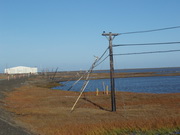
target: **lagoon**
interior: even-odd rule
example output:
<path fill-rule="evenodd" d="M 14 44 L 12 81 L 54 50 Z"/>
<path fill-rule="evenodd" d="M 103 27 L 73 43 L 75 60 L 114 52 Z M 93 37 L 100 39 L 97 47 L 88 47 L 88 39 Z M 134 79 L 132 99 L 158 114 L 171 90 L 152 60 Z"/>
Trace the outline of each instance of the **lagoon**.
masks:
<path fill-rule="evenodd" d="M 123 78 L 116 78 L 115 81 L 115 87 L 116 91 L 130 92 L 145 93 L 180 93 L 180 76 L 156 76 L 154 77 L 141 77 Z M 100 79 L 98 80 L 90 80 L 90 81 L 86 89 L 85 88 L 85 92 L 94 91 L 96 91 L 96 87 L 97 89 L 98 87 L 99 91 L 103 91 L 105 86 L 109 85 L 108 86 L 110 90 L 110 80 L 108 79 Z M 59 86 L 52 89 L 55 89 L 68 90 L 75 81 L 71 81 L 67 82 L 62 82 L 60 83 L 64 85 L 63 86 Z M 70 91 L 80 91 L 81 88 L 84 82 L 84 80 L 82 80 L 78 82 Z"/>

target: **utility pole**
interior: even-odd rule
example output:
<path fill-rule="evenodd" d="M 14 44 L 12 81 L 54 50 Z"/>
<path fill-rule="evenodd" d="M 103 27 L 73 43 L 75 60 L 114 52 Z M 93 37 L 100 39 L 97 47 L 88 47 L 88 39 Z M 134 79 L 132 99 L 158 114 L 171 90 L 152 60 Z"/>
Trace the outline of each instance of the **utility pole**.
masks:
<path fill-rule="evenodd" d="M 116 103 L 115 92 L 115 88 L 114 73 L 114 68 L 113 57 L 113 53 L 112 42 L 116 35 L 117 36 L 120 34 L 116 33 L 110 33 L 112 32 L 107 33 L 103 32 L 102 36 L 106 36 L 106 37 L 109 41 L 109 49 L 110 63 L 110 73 L 111 87 L 111 100 L 112 108 L 112 112 L 115 112 L 116 110 Z"/>

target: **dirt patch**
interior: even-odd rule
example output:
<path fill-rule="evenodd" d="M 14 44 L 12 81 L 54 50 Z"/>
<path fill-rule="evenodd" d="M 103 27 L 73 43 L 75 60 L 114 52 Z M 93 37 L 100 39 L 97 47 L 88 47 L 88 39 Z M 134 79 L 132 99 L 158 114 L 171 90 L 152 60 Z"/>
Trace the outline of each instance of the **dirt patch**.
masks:
<path fill-rule="evenodd" d="M 111 99 L 110 95 L 103 94 L 101 91 L 97 97 L 95 92 L 88 92 L 83 94 L 76 106 L 74 111 L 70 112 L 72 107 L 79 94 L 78 92 L 74 92 L 57 90 L 53 90 L 48 88 L 40 87 L 39 83 L 37 83 L 39 79 L 36 78 L 35 80 L 30 80 L 31 83 L 16 89 L 15 91 L 8 93 L 4 101 L 6 105 L 5 108 L 16 115 L 14 117 L 19 124 L 24 127 L 35 133 L 43 135 L 68 135 L 91 134 L 102 134 L 108 131 L 116 129 L 127 129 L 131 130 L 133 129 L 150 130 L 162 128 L 176 128 L 180 127 L 180 93 L 170 94 L 150 94 L 140 93 L 120 92 L 116 92 L 116 96 L 117 112 L 111 112 Z"/>

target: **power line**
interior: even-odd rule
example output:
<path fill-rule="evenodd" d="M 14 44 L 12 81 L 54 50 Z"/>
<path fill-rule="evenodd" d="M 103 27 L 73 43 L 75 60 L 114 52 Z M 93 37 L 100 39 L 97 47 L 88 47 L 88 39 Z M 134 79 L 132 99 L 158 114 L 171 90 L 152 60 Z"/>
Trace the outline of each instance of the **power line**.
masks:
<path fill-rule="evenodd" d="M 99 62 L 103 57 L 106 53 L 108 51 L 109 47 L 108 47 L 101 56 L 98 60 L 97 62 Z"/>
<path fill-rule="evenodd" d="M 95 65 L 96 68 L 98 66 L 105 61 L 109 56 L 110 55 L 107 56 L 100 62 Z"/>
<path fill-rule="evenodd" d="M 165 45 L 170 44 L 180 44 L 180 42 L 162 42 L 160 43 L 148 43 L 134 44 L 123 44 L 113 45 L 113 47 L 124 46 L 143 46 L 156 45 L 163 45 L 167 44 Z"/>
<path fill-rule="evenodd" d="M 167 50 L 165 51 L 157 51 L 143 52 L 131 53 L 117 54 L 113 54 L 114 56 L 121 55 L 134 55 L 147 54 L 160 53 L 164 53 L 175 52 L 179 52 L 180 50 Z M 107 56 L 100 62 L 95 65 L 96 68 L 98 66 L 105 61 L 109 56 L 110 55 Z"/>
<path fill-rule="evenodd" d="M 109 47 L 104 51 L 104 53 L 101 55 L 101 57 L 98 59 L 98 61 L 96 62 L 97 64 L 95 65 L 96 68 L 99 65 L 107 59 L 109 55 L 107 56 L 102 61 L 100 61 L 106 53 L 108 51 Z M 99 61 L 100 61 L 100 62 Z M 99 63 L 98 62 L 99 62 Z"/>
<path fill-rule="evenodd" d="M 169 27 L 156 29 L 149 30 L 139 31 L 129 32 L 119 33 L 120 35 L 127 34 L 135 34 L 142 33 L 153 32 L 167 30 L 180 28 L 180 26 L 175 26 L 173 27 Z"/>
<path fill-rule="evenodd" d="M 165 51 L 154 51 L 148 52 L 144 52 L 130 53 L 118 54 L 114 54 L 115 56 L 118 55 L 134 55 L 143 54 L 147 54 L 158 53 L 162 53 L 175 52 L 180 52 L 180 50 L 167 50 Z"/>

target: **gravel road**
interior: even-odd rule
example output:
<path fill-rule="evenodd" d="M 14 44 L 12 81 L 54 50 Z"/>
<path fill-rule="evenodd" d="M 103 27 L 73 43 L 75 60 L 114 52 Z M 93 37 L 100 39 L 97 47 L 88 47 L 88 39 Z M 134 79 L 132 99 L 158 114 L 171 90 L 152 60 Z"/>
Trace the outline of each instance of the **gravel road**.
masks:
<path fill-rule="evenodd" d="M 30 133 L 26 130 L 17 125 L 14 121 L 13 123 L 12 115 L 14 114 L 10 114 L 12 113 L 6 111 L 3 109 L 4 103 L 2 99 L 5 97 L 4 93 L 6 92 L 10 92 L 11 91 L 15 88 L 19 87 L 25 83 L 27 79 L 28 78 L 17 78 L 19 79 L 8 80 L 10 81 L 6 80 L 0 80 L 0 135 L 32 135 L 34 134 Z"/>

